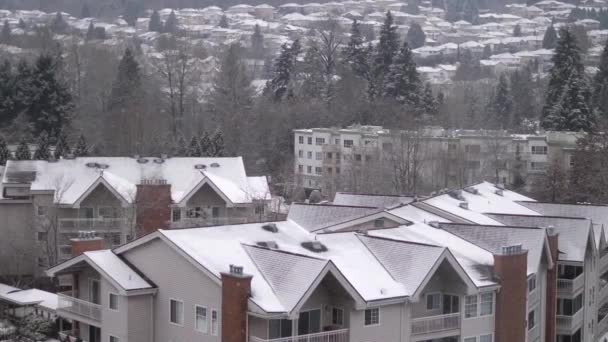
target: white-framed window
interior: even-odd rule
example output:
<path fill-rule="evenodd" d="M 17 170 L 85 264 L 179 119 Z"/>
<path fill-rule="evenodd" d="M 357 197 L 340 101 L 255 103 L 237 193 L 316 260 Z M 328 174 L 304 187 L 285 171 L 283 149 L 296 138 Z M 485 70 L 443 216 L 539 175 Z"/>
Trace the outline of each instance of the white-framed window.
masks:
<path fill-rule="evenodd" d="M 203 333 L 207 333 L 208 331 L 208 320 L 207 309 L 208 308 L 197 305 L 195 307 L 195 330 L 196 330 Z"/>
<path fill-rule="evenodd" d="M 322 167 L 315 167 L 315 174 L 318 175 L 322 175 Z"/>
<path fill-rule="evenodd" d="M 304 169 L 303 165 L 299 164 L 298 167 L 298 171 L 299 173 L 303 173 Z"/>
<path fill-rule="evenodd" d="M 308 145 L 312 145 L 312 137 L 307 137 L 307 141 Z"/>
<path fill-rule="evenodd" d="M 213 336 L 217 336 L 219 331 L 219 315 L 217 310 L 212 310 L 211 315 L 211 333 Z"/>
<path fill-rule="evenodd" d="M 536 289 L 536 275 L 531 275 L 529 279 L 528 280 L 528 292 L 531 293 Z"/>
<path fill-rule="evenodd" d="M 304 156 L 304 151 L 302 150 L 298 150 L 298 156 L 299 158 L 303 158 Z"/>
<path fill-rule="evenodd" d="M 120 342 L 120 339 L 118 337 L 110 335 L 109 338 L 109 342 Z"/>
<path fill-rule="evenodd" d="M 304 144 L 304 136 L 298 136 L 298 140 L 299 144 Z"/>
<path fill-rule="evenodd" d="M 315 155 L 315 159 L 318 160 L 322 160 L 323 158 L 323 153 L 321 152 L 316 152 Z"/>
<path fill-rule="evenodd" d="M 475 337 L 467 337 L 462 341 L 467 342 L 477 342 L 477 338 Z"/>
<path fill-rule="evenodd" d="M 332 309 L 332 323 L 333 325 L 342 326 L 344 325 L 344 311 L 342 308 L 334 307 Z"/>
<path fill-rule="evenodd" d="M 307 166 L 307 172 L 308 174 L 312 174 L 312 166 L 308 165 L 310 166 Z"/>
<path fill-rule="evenodd" d="M 37 240 L 40 241 L 44 242 L 48 241 L 48 232 L 37 232 Z"/>
<path fill-rule="evenodd" d="M 493 292 L 488 292 L 480 294 L 480 316 L 484 316 L 491 315 L 493 314 L 493 310 L 494 294 Z"/>
<path fill-rule="evenodd" d="M 470 318 L 477 317 L 478 297 L 477 295 L 471 295 L 465 297 L 465 318 Z"/>
<path fill-rule="evenodd" d="M 181 208 L 172 208 L 172 222 L 177 222 L 181 221 Z"/>
<path fill-rule="evenodd" d="M 546 162 L 531 162 L 530 165 L 530 169 L 536 171 L 542 171 L 546 169 Z"/>
<path fill-rule="evenodd" d="M 479 342 L 492 342 L 493 340 L 493 336 L 492 334 L 489 334 L 485 335 L 481 335 L 479 338 Z"/>
<path fill-rule="evenodd" d="M 532 330 L 537 324 L 536 309 L 533 310 L 529 312 L 528 313 L 528 319 L 527 324 L 528 330 Z"/>
<path fill-rule="evenodd" d="M 345 139 L 347 140 L 343 140 L 343 146 L 346 148 L 350 148 L 354 145 L 354 141 L 352 140 Z"/>
<path fill-rule="evenodd" d="M 178 325 L 183 326 L 184 320 L 184 306 L 183 302 L 175 299 L 170 299 L 170 322 Z"/>
<path fill-rule="evenodd" d="M 319 137 L 315 138 L 315 144 L 317 145 L 321 145 L 325 144 L 325 138 L 317 138 Z"/>
<path fill-rule="evenodd" d="M 374 308 L 370 309 L 366 309 L 364 313 L 364 325 L 367 326 L 378 325 L 380 322 L 379 308 Z"/>
<path fill-rule="evenodd" d="M 46 206 L 42 206 L 38 205 L 36 208 L 36 214 L 39 216 L 46 216 L 48 212 L 48 208 Z"/>
<path fill-rule="evenodd" d="M 98 216 L 102 218 L 118 218 L 121 216 L 120 213 L 120 208 L 114 207 L 99 207 L 98 210 Z"/>
<path fill-rule="evenodd" d="M 115 311 L 119 311 L 119 298 L 117 294 L 113 293 L 109 293 L 109 300 L 108 305 L 109 309 Z"/>
<path fill-rule="evenodd" d="M 426 294 L 426 309 L 429 310 L 437 310 L 441 308 L 441 294 L 439 293 L 428 293 L 430 294 Z"/>
<path fill-rule="evenodd" d="M 531 154 L 538 155 L 546 155 L 547 153 L 547 146 L 531 146 Z"/>

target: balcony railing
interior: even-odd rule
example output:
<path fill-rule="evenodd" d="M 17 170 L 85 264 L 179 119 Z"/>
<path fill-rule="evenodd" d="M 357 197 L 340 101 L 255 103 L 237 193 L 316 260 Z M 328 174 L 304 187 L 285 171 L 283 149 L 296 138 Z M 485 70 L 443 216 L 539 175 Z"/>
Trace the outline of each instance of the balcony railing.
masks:
<path fill-rule="evenodd" d="M 528 341 L 535 341 L 540 335 L 540 331 L 539 324 L 536 324 L 532 329 L 528 330 Z"/>
<path fill-rule="evenodd" d="M 573 332 L 580 324 L 582 321 L 584 308 L 580 308 L 575 314 L 571 316 L 563 315 L 557 315 L 556 317 L 557 329 L 562 332 L 569 333 Z"/>
<path fill-rule="evenodd" d="M 184 218 L 179 221 L 170 223 L 172 228 L 202 227 L 207 226 L 228 225 L 237 224 L 241 224 L 253 222 L 258 222 L 260 219 L 250 219 L 246 217 L 219 217 L 213 218 L 209 217 L 207 218 Z"/>
<path fill-rule="evenodd" d="M 63 311 L 67 312 L 87 318 L 96 321 L 101 321 L 101 312 L 102 310 L 101 305 L 92 303 L 87 301 L 76 298 L 63 294 L 58 294 L 58 312 Z"/>
<path fill-rule="evenodd" d="M 127 218 L 59 218 L 59 231 L 73 231 L 75 232 L 81 230 L 97 230 L 95 231 L 104 230 L 121 230 L 127 226 Z"/>
<path fill-rule="evenodd" d="M 311 334 L 288 337 L 273 339 L 263 339 L 258 337 L 250 336 L 249 341 L 252 342 L 349 342 L 349 329 L 342 329 L 330 331 Z"/>
<path fill-rule="evenodd" d="M 76 337 L 76 333 L 74 331 L 68 330 L 64 330 L 66 331 L 60 331 L 59 334 L 59 341 L 62 342 L 75 342 L 77 341 L 86 342 L 85 340 L 79 339 Z"/>
<path fill-rule="evenodd" d="M 557 289 L 559 293 L 564 293 L 571 294 L 578 290 L 582 288 L 584 284 L 584 273 L 582 273 L 574 279 L 561 279 L 561 278 L 557 280 Z"/>
<path fill-rule="evenodd" d="M 461 313 L 453 313 L 444 315 L 424 317 L 420 318 L 416 318 L 412 320 L 412 334 L 416 335 L 437 332 L 448 330 L 456 329 L 460 329 L 460 321 Z"/>

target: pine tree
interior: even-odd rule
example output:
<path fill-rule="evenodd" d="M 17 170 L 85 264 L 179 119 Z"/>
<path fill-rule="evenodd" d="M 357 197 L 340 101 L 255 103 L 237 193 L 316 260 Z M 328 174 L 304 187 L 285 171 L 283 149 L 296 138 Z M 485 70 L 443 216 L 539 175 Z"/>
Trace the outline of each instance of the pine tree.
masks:
<path fill-rule="evenodd" d="M 398 39 L 397 28 L 394 24 L 392 15 L 390 11 L 388 11 L 384 22 L 381 28 L 379 42 L 376 48 L 373 67 L 374 81 L 369 83 L 376 83 L 371 87 L 374 87 L 375 91 L 368 91 L 373 98 L 376 94 L 373 93 L 385 93 L 383 87 L 386 83 L 384 80 L 385 75 L 388 73 L 394 58 L 399 49 L 399 43 Z"/>
<path fill-rule="evenodd" d="M 21 59 L 18 63 L 16 72 L 13 78 L 14 83 L 12 84 L 13 88 L 13 92 L 6 92 L 12 94 L 12 112 L 7 112 L 12 116 L 6 117 L 10 121 L 18 115 L 16 114 L 25 112 L 33 100 L 34 96 L 34 88 L 32 84 L 33 74 L 33 70 L 32 68 L 25 59 Z"/>
<path fill-rule="evenodd" d="M 179 136 L 175 142 L 174 150 L 173 151 L 173 155 L 177 157 L 183 157 L 187 156 L 187 144 L 185 139 L 183 135 L 179 133 Z"/>
<path fill-rule="evenodd" d="M 251 37 L 251 47 L 252 57 L 256 59 L 262 59 L 264 56 L 264 37 L 258 24 L 256 24 L 254 28 L 254 31 Z"/>
<path fill-rule="evenodd" d="M 513 32 L 513 36 L 516 37 L 521 37 L 522 35 L 522 30 L 520 25 L 518 24 L 514 26 Z"/>
<path fill-rule="evenodd" d="M 198 140 L 195 136 L 192 136 L 192 137 L 188 146 L 186 155 L 189 157 L 201 157 L 202 155 L 200 146 Z"/>
<path fill-rule="evenodd" d="M 492 57 L 492 49 L 491 45 L 488 44 L 484 46 L 484 48 L 482 56 L 483 59 L 488 59 L 491 55 Z"/>
<path fill-rule="evenodd" d="M 84 135 L 82 134 L 81 134 L 73 151 L 74 156 L 79 157 L 85 157 L 89 155 L 89 147 L 86 140 Z"/>
<path fill-rule="evenodd" d="M 178 21 L 174 11 L 171 11 L 171 12 L 165 23 L 164 27 L 163 32 L 167 33 L 176 34 L 178 31 Z"/>
<path fill-rule="evenodd" d="M 424 89 L 422 97 L 422 102 L 424 113 L 432 118 L 436 117 L 438 113 L 439 107 L 440 104 L 433 94 L 432 88 L 430 83 L 426 83 Z"/>
<path fill-rule="evenodd" d="M 524 69 L 518 70 L 510 74 L 510 81 L 512 98 L 514 99 L 513 104 L 513 118 L 512 123 L 513 127 L 521 127 L 524 119 L 535 119 L 538 117 L 536 101 L 537 94 L 533 83 L 532 74 L 529 68 L 522 68 Z"/>
<path fill-rule="evenodd" d="M 603 121 L 608 122 L 608 41 L 607 41 L 602 53 L 600 61 L 598 68 L 599 68 L 598 72 L 595 75 L 593 81 L 593 107 L 597 110 Z"/>
<path fill-rule="evenodd" d="M 8 21 L 9 20 L 5 20 L 1 31 L 0 34 L 0 44 L 10 44 L 11 40 L 11 32 L 10 25 Z"/>
<path fill-rule="evenodd" d="M 199 142 L 201 150 L 201 153 L 203 157 L 208 157 L 212 156 L 213 150 L 213 145 L 211 138 L 208 133 L 208 132 L 204 131 Z"/>
<path fill-rule="evenodd" d="M 226 15 L 222 15 L 222 17 L 220 19 L 218 26 L 221 28 L 229 28 L 229 24 L 228 19 Z"/>
<path fill-rule="evenodd" d="M 92 17 L 90 9 L 87 2 L 85 2 L 82 7 L 81 12 L 80 18 L 88 18 Z"/>
<path fill-rule="evenodd" d="M 327 83 L 324 77 L 323 71 L 324 67 L 322 58 L 319 53 L 319 48 L 315 41 L 311 41 L 300 67 L 303 75 L 303 80 L 301 90 L 304 97 L 312 99 L 319 99 L 324 96 L 327 87 Z"/>
<path fill-rule="evenodd" d="M 416 69 L 416 65 L 413 60 L 412 53 L 407 43 L 408 42 L 404 42 L 402 47 L 394 59 L 385 78 L 385 82 L 383 86 L 385 97 L 392 98 L 396 100 L 400 103 L 404 104 L 411 108 L 418 108 L 421 102 L 422 91 L 422 87 L 419 75 Z"/>
<path fill-rule="evenodd" d="M 27 25 L 25 21 L 22 19 L 20 19 L 18 23 L 18 28 L 23 29 L 21 30 L 25 30 L 27 29 Z"/>
<path fill-rule="evenodd" d="M 0 165 L 6 165 L 6 162 L 10 159 L 11 155 L 6 142 L 4 138 L 0 136 Z"/>
<path fill-rule="evenodd" d="M 0 126 L 9 125 L 16 114 L 15 111 L 15 88 L 14 90 L 16 76 L 12 69 L 12 65 L 8 59 L 1 63 L 0 67 Z"/>
<path fill-rule="evenodd" d="M 221 130 L 220 129 L 216 129 L 216 130 L 212 136 L 211 139 L 212 144 L 211 144 L 213 151 L 212 156 L 215 157 L 223 157 L 225 154 L 225 147 L 224 143 L 223 134 Z"/>
<path fill-rule="evenodd" d="M 351 26 L 350 38 L 348 43 L 344 50 L 344 59 L 356 76 L 360 77 L 364 79 L 369 79 L 370 73 L 370 62 L 369 64 L 370 50 L 364 44 L 364 39 L 361 32 L 360 25 L 357 20 L 354 20 Z"/>
<path fill-rule="evenodd" d="M 512 113 L 513 105 L 513 100 L 507 78 L 505 74 L 501 74 L 499 77 L 498 83 L 494 91 L 494 97 L 492 98 L 491 105 L 492 113 L 494 117 L 491 121 L 498 127 L 495 128 L 506 129 L 511 128 Z"/>
<path fill-rule="evenodd" d="M 91 21 L 87 30 L 87 32 L 85 38 L 86 41 L 90 41 L 95 39 L 95 27 L 93 23 L 93 21 Z"/>
<path fill-rule="evenodd" d="M 55 17 L 52 21 L 50 27 L 52 32 L 58 34 L 63 34 L 67 33 L 68 25 L 65 21 L 61 12 L 57 12 Z"/>
<path fill-rule="evenodd" d="M 472 54 L 470 50 L 467 49 L 461 54 L 460 59 L 454 78 L 455 81 L 471 81 L 480 79 L 482 75 L 481 66 L 479 60 L 475 59 Z"/>
<path fill-rule="evenodd" d="M 16 151 L 15 156 L 16 160 L 30 160 L 31 158 L 31 154 L 30 149 L 27 143 L 24 139 L 22 139 L 19 144 Z"/>
<path fill-rule="evenodd" d="M 421 27 L 418 23 L 414 22 L 415 23 L 412 23 L 407 33 L 406 40 L 412 49 L 415 49 L 421 47 L 425 44 L 426 37 L 424 32 Z"/>
<path fill-rule="evenodd" d="M 543 39 L 542 46 L 545 49 L 553 49 L 556 47 L 558 39 L 557 34 L 553 25 L 550 25 L 545 32 Z"/>
<path fill-rule="evenodd" d="M 50 159 L 49 142 L 48 135 L 46 132 L 42 132 L 39 136 L 37 143 L 37 147 L 33 157 L 34 160 L 48 160 Z"/>
<path fill-rule="evenodd" d="M 66 138 L 63 132 L 60 132 L 57 138 L 57 142 L 56 142 L 54 154 L 54 158 L 58 160 L 63 157 L 68 156 L 66 155 L 71 154 L 71 151 L 66 139 Z"/>
<path fill-rule="evenodd" d="M 295 71 L 295 64 L 297 57 L 300 53 L 301 47 L 299 40 L 295 40 L 291 45 L 283 44 L 281 47 L 281 52 L 275 63 L 273 74 L 273 78 L 267 82 L 264 93 L 272 98 L 276 101 L 282 101 L 285 97 L 292 96 L 292 92 L 291 85 L 293 74 Z"/>
<path fill-rule="evenodd" d="M 141 85 L 141 73 L 139 65 L 131 49 L 127 47 L 119 64 L 117 76 L 113 84 L 109 102 L 108 105 L 110 110 L 126 106 L 131 101 L 136 99 Z"/>
<path fill-rule="evenodd" d="M 161 20 L 160 16 L 157 10 L 154 10 L 150 18 L 148 29 L 148 31 L 153 32 L 162 32 L 163 28 L 163 24 Z"/>
<path fill-rule="evenodd" d="M 568 29 L 574 36 L 578 47 L 580 48 L 581 52 L 585 53 L 592 45 L 587 33 L 586 28 L 581 25 L 571 25 Z"/>

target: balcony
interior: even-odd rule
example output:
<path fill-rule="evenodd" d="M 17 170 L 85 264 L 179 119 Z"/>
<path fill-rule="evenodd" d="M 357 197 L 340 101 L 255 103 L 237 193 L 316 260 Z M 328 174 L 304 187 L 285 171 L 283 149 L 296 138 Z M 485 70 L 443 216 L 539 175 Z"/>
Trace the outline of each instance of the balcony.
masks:
<path fill-rule="evenodd" d="M 99 323 L 101 320 L 101 314 L 102 310 L 101 305 L 92 303 L 87 301 L 72 297 L 68 295 L 59 293 L 58 296 L 58 306 L 57 310 L 60 317 L 63 313 L 67 313 L 68 318 L 79 320 L 83 318 L 94 323 Z"/>
<path fill-rule="evenodd" d="M 557 290 L 558 294 L 573 294 L 584 286 L 584 273 L 582 273 L 574 279 L 561 279 L 561 278 L 557 280 Z"/>
<path fill-rule="evenodd" d="M 563 315 L 557 315 L 556 320 L 558 333 L 563 334 L 572 334 L 582 324 L 583 316 L 583 308 L 580 308 L 575 314 L 571 316 Z"/>
<path fill-rule="evenodd" d="M 439 332 L 448 330 L 459 329 L 461 321 L 461 313 L 454 313 L 450 314 L 436 316 L 432 316 L 412 319 L 412 335 L 416 335 Z"/>
<path fill-rule="evenodd" d="M 90 230 L 101 231 L 120 231 L 127 226 L 127 218 L 59 218 L 59 230 L 64 232 L 69 231 L 73 232 Z"/>
<path fill-rule="evenodd" d="M 255 219 L 250 219 L 246 217 L 210 217 L 204 218 L 200 218 L 183 218 L 182 220 L 175 222 L 171 222 L 171 228 L 177 228 L 200 227 L 211 226 L 226 225 L 241 224 L 257 222 L 260 221 Z M 265 215 L 262 219 L 265 219 Z"/>
<path fill-rule="evenodd" d="M 75 341 L 84 342 L 88 342 L 83 340 L 76 337 L 77 334 L 74 331 L 70 330 L 64 330 L 66 331 L 61 331 L 57 334 L 59 334 L 59 341 L 62 342 L 77 342 Z"/>
<path fill-rule="evenodd" d="M 336 330 L 318 333 L 288 337 L 273 339 L 264 339 L 253 336 L 250 336 L 249 341 L 252 342 L 349 342 L 349 329 L 339 329 L 341 330 Z"/>

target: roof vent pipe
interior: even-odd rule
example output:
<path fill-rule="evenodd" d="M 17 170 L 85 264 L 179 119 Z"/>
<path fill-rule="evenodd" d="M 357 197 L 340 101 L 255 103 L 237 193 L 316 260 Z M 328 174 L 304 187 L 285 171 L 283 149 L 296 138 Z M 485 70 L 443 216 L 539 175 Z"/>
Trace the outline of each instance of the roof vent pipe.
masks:
<path fill-rule="evenodd" d="M 460 202 L 459 205 L 460 208 L 467 210 L 469 209 L 469 205 L 468 202 Z"/>
<path fill-rule="evenodd" d="M 236 265 L 230 264 L 229 269 L 230 267 L 230 274 L 235 275 L 242 276 L 243 274 L 243 268 L 242 266 L 238 266 Z"/>

